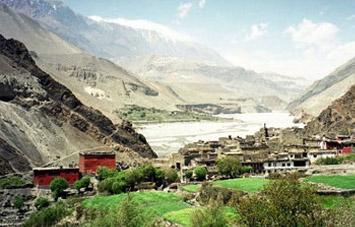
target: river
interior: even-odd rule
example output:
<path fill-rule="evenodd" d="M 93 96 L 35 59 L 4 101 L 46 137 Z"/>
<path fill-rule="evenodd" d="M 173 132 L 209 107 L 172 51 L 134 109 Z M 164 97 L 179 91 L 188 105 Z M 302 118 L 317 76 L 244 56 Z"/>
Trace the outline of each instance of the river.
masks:
<path fill-rule="evenodd" d="M 259 130 L 265 122 L 268 127 L 276 127 L 283 128 L 295 126 L 302 127 L 302 124 L 297 124 L 293 123 L 293 117 L 289 113 L 281 112 L 275 112 L 271 113 L 258 113 L 238 114 L 218 115 L 219 117 L 232 118 L 236 121 L 208 122 L 188 122 L 166 123 L 148 124 L 140 126 L 137 130 L 144 135 L 154 151 L 161 157 L 177 151 L 186 144 L 200 140 L 217 140 L 221 137 L 226 137 L 230 135 L 234 137 L 239 136 L 243 137 L 247 135 L 253 134 Z"/>

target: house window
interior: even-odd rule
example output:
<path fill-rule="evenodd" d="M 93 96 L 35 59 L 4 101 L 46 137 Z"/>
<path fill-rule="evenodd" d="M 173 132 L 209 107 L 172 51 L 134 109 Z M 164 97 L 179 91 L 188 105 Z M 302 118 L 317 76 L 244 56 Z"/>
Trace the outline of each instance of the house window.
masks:
<path fill-rule="evenodd" d="M 268 166 L 271 167 L 271 163 L 268 163 Z"/>
<path fill-rule="evenodd" d="M 317 155 L 313 155 L 314 158 L 317 158 Z"/>
<path fill-rule="evenodd" d="M 285 163 L 282 163 L 282 167 L 285 167 Z"/>
<path fill-rule="evenodd" d="M 287 163 L 287 166 L 290 166 L 290 163 Z"/>

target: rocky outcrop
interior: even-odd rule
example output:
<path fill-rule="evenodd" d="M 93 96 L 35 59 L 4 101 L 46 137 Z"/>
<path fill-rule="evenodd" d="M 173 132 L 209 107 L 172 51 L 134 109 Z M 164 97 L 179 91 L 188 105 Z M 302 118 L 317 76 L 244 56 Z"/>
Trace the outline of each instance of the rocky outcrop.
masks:
<path fill-rule="evenodd" d="M 193 104 L 177 105 L 177 108 L 184 111 L 199 113 L 216 115 L 219 114 L 230 114 L 241 113 L 241 107 L 237 104 L 231 105 L 233 104 L 213 104 L 207 103 L 205 104 Z"/>
<path fill-rule="evenodd" d="M 321 112 L 319 116 L 310 121 L 305 128 L 306 134 L 323 134 L 333 136 L 337 134 L 345 134 L 354 133 L 355 129 L 355 85 L 353 85 L 347 93 L 340 98 L 336 100 L 328 107 Z"/>
<path fill-rule="evenodd" d="M 99 111 L 84 105 L 75 97 L 71 91 L 61 84 L 56 81 L 38 67 L 37 66 L 24 45 L 20 42 L 10 39 L 8 40 L 0 35 L 0 55 L 1 61 L 5 66 L 0 73 L 5 75 L 0 82 L 0 87 L 4 87 L 8 90 L 10 95 L 0 94 L 1 101 L 9 103 L 5 106 L 10 108 L 19 107 L 25 110 L 24 114 L 27 115 L 32 111 L 36 111 L 36 113 L 43 115 L 43 119 L 49 120 L 56 125 L 51 127 L 69 127 L 70 130 L 76 130 L 95 141 L 99 144 L 111 146 L 118 146 L 123 151 L 136 152 L 142 157 L 151 158 L 156 156 L 142 135 L 136 133 L 129 123 L 125 123 L 118 125 L 114 125 L 110 119 L 106 117 Z M 41 160 L 37 159 L 35 164 L 40 164 Z M 54 137 L 62 135 L 51 135 Z M 21 149 L 20 152 L 27 153 Z M 26 156 L 30 159 L 33 157 Z"/>

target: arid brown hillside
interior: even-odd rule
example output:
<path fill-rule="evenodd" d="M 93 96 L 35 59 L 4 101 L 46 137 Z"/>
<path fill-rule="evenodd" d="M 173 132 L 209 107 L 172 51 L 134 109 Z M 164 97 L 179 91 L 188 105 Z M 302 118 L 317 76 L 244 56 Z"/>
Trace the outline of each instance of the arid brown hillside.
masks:
<path fill-rule="evenodd" d="M 340 98 L 336 100 L 328 107 L 320 113 L 320 115 L 307 124 L 306 129 L 307 134 L 323 134 L 328 135 L 343 134 L 347 134 L 355 131 L 355 85 L 353 85 L 347 93 Z"/>
<path fill-rule="evenodd" d="M 118 147 L 119 151 L 133 155 L 138 153 L 140 157 L 152 158 L 156 156 L 142 135 L 135 132 L 129 123 L 123 123 L 115 126 L 110 119 L 106 117 L 99 111 L 84 105 L 77 99 L 69 89 L 57 82 L 46 73 L 37 67 L 24 44 L 12 39 L 6 39 L 0 35 L 0 140 L 0 161 L 10 168 L 6 172 L 26 170 L 31 166 L 36 166 L 65 157 L 84 149 L 105 145 Z M 21 160 L 23 165 L 16 168 L 17 160 Z M 22 162 L 21 157 L 25 157 Z"/>

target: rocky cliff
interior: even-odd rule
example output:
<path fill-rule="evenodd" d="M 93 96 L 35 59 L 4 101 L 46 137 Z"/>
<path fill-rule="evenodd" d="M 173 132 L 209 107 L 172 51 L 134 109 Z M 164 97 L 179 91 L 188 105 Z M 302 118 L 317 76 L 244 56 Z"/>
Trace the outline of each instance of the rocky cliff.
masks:
<path fill-rule="evenodd" d="M 151 158 L 156 156 L 142 135 L 136 133 L 130 124 L 125 122 L 115 126 L 110 119 L 106 117 L 99 111 L 84 105 L 76 98 L 70 90 L 55 80 L 36 65 L 25 46 L 21 42 L 11 39 L 6 39 L 0 35 L 0 145 L 0 159 L 8 169 L 2 173 L 25 170 L 32 166 L 36 166 L 72 155 L 80 150 L 104 145 L 109 146 L 114 146 L 122 153 L 133 155 L 137 154 L 141 157 Z M 20 162 L 22 166 L 15 166 Z"/>
<path fill-rule="evenodd" d="M 355 85 L 353 85 L 342 97 L 336 100 L 329 106 L 321 112 L 319 116 L 310 121 L 305 128 L 306 134 L 313 134 L 324 135 L 322 134 L 333 136 L 337 134 L 347 134 L 355 132 Z"/>

